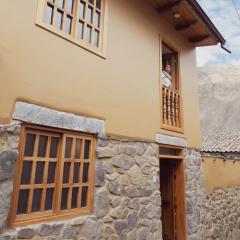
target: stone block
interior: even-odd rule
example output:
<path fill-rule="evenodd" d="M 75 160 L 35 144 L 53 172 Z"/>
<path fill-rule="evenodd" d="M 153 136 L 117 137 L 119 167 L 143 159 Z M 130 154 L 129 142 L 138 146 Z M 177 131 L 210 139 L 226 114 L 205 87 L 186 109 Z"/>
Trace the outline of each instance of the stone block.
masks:
<path fill-rule="evenodd" d="M 79 236 L 80 232 L 80 227 L 78 226 L 68 226 L 70 227 L 65 227 L 67 228 L 63 229 L 62 238 L 65 239 L 75 239 Z"/>
<path fill-rule="evenodd" d="M 161 206 L 161 200 L 160 191 L 158 194 L 154 194 L 151 198 L 151 201 L 153 205 L 157 206 Z"/>
<path fill-rule="evenodd" d="M 117 219 L 121 218 L 122 211 L 119 209 L 112 209 L 110 213 L 110 216 L 115 219 Z"/>
<path fill-rule="evenodd" d="M 111 158 L 115 156 L 117 154 L 115 150 L 111 148 L 105 147 L 107 148 L 98 148 L 97 151 L 97 157 L 100 158 Z"/>
<path fill-rule="evenodd" d="M 15 111 L 13 115 L 13 119 L 16 120 L 47 126 L 72 130 L 93 133 L 98 133 L 102 134 L 105 132 L 104 125 L 105 124 L 103 120 L 85 117 L 72 114 L 59 111 L 44 107 L 19 101 L 20 102 L 16 102 Z"/>
<path fill-rule="evenodd" d="M 113 158 L 112 161 L 113 166 L 120 168 L 124 170 L 128 170 L 129 169 L 133 166 L 135 162 L 134 158 L 127 156 L 117 156 Z"/>
<path fill-rule="evenodd" d="M 115 233 L 115 231 L 112 227 L 107 225 L 106 227 L 105 225 L 104 232 L 104 237 L 108 239 L 111 238 L 109 237 Z"/>
<path fill-rule="evenodd" d="M 144 164 L 141 168 L 141 172 L 146 175 L 150 175 L 152 173 L 152 169 L 151 165 L 148 164 Z"/>
<path fill-rule="evenodd" d="M 121 195 L 122 191 L 122 187 L 118 182 L 114 181 L 115 182 L 110 182 L 108 186 L 109 186 L 109 190 L 112 194 L 117 195 Z"/>
<path fill-rule="evenodd" d="M 109 181 L 113 181 L 117 179 L 119 175 L 118 173 L 114 172 L 114 173 L 106 175 L 106 177 Z"/>
<path fill-rule="evenodd" d="M 137 231 L 135 228 L 133 231 L 127 234 L 126 240 L 136 240 L 137 238 Z"/>
<path fill-rule="evenodd" d="M 17 238 L 20 239 L 33 239 L 33 238 L 35 235 L 35 231 L 31 228 L 21 228 L 23 229 L 19 229 L 17 233 Z"/>
<path fill-rule="evenodd" d="M 136 151 L 137 155 L 141 156 L 144 152 L 145 152 L 146 148 L 145 144 L 143 142 L 140 142 L 136 143 Z"/>
<path fill-rule="evenodd" d="M 123 200 L 121 204 L 122 209 L 123 208 L 126 208 L 129 204 L 130 203 L 130 199 L 127 198 Z"/>
<path fill-rule="evenodd" d="M 125 146 L 123 150 L 123 153 L 127 155 L 134 156 L 136 155 L 136 151 L 137 152 L 135 147 L 133 146 Z"/>
<path fill-rule="evenodd" d="M 126 227 L 127 225 L 126 221 L 122 220 L 117 220 L 115 221 L 114 222 L 114 227 L 118 235 L 120 235 Z"/>
<path fill-rule="evenodd" d="M 0 236 L 0 240 L 15 240 L 15 235 L 7 234 L 3 234 L 5 235 Z"/>
<path fill-rule="evenodd" d="M 62 229 L 64 225 L 62 224 L 42 224 L 39 229 L 38 232 L 39 235 L 41 236 L 56 235 L 56 236 L 60 234 L 61 230 Z"/>
<path fill-rule="evenodd" d="M 113 218 L 109 216 L 105 216 L 107 217 L 104 217 L 102 221 L 104 222 L 102 223 L 109 223 L 113 222 Z"/>
<path fill-rule="evenodd" d="M 126 186 L 130 185 L 129 177 L 126 175 L 122 175 L 120 178 L 119 183 L 120 181 L 120 184 L 124 185 L 122 186 Z"/>
<path fill-rule="evenodd" d="M 152 193 L 153 193 L 152 188 L 148 187 L 140 187 L 139 190 L 139 196 L 142 197 L 150 197 Z"/>
<path fill-rule="evenodd" d="M 0 182 L 3 181 L 10 180 L 8 179 L 13 179 L 13 174 L 15 169 L 17 156 L 17 153 L 13 151 L 3 151 L 5 152 L 0 152 Z"/>
<path fill-rule="evenodd" d="M 139 197 L 139 192 L 136 186 L 135 186 L 129 185 L 131 186 L 128 186 L 124 188 L 124 192 L 128 197 L 132 198 Z"/>
<path fill-rule="evenodd" d="M 139 225 L 147 227 L 150 227 L 152 224 L 152 220 L 146 219 L 142 219 L 139 223 Z"/>
<path fill-rule="evenodd" d="M 96 161 L 95 174 L 95 185 L 96 187 L 100 187 L 104 186 L 105 182 L 105 174 L 104 167 L 102 161 L 98 160 Z"/>
<path fill-rule="evenodd" d="M 113 208 L 114 208 L 118 207 L 121 203 L 121 198 L 119 197 L 115 198 L 114 197 L 111 201 L 111 204 Z"/>
<path fill-rule="evenodd" d="M 113 173 L 113 169 L 112 164 L 111 162 L 107 162 L 105 163 L 104 164 L 104 168 L 106 173 L 109 174 Z"/>
<path fill-rule="evenodd" d="M 133 212 L 129 214 L 127 218 L 127 230 L 130 231 L 134 229 L 137 223 L 138 217 L 138 216 L 137 212 Z"/>
<path fill-rule="evenodd" d="M 52 226 L 47 224 L 42 224 L 39 229 L 38 232 L 39 235 L 42 236 L 46 236 L 51 235 L 52 231 Z"/>
<path fill-rule="evenodd" d="M 96 216 L 99 218 L 101 218 L 107 215 L 109 211 L 109 193 L 106 189 L 102 188 L 102 189 L 97 190 L 96 194 L 95 203 L 95 208 Z"/>
<path fill-rule="evenodd" d="M 17 150 L 19 145 L 19 135 L 16 135 L 10 134 L 8 135 L 7 136 L 7 144 L 8 148 L 13 150 Z"/>
<path fill-rule="evenodd" d="M 98 236 L 100 235 L 100 227 L 98 222 L 94 221 L 89 219 L 82 227 L 81 232 L 82 236 L 89 240 L 93 240 L 94 239 Z"/>
<path fill-rule="evenodd" d="M 146 163 L 146 160 L 144 156 L 139 157 L 141 156 L 137 156 L 135 157 L 137 165 L 141 167 L 142 165 Z"/>
<path fill-rule="evenodd" d="M 161 208 L 156 206 L 149 205 L 147 208 L 148 208 L 147 215 L 148 218 L 151 219 L 155 218 L 158 219 L 161 215 Z"/>
<path fill-rule="evenodd" d="M 121 217 L 121 219 L 126 219 L 128 215 L 129 211 L 128 209 L 124 209 L 122 212 Z"/>
<path fill-rule="evenodd" d="M 87 216 L 83 216 L 83 217 L 76 218 L 71 221 L 71 226 L 78 226 L 82 225 L 86 222 L 87 218 Z"/>
<path fill-rule="evenodd" d="M 149 228 L 143 227 L 139 229 L 137 233 L 137 240 L 146 240 L 150 233 L 150 232 Z"/>
<path fill-rule="evenodd" d="M 183 147 L 187 147 L 187 142 L 186 140 L 182 138 L 176 137 L 171 136 L 162 134 L 157 134 L 156 137 L 156 142 L 160 144 L 176 146 Z"/>
<path fill-rule="evenodd" d="M 97 146 L 100 147 L 106 147 L 109 143 L 111 141 L 105 138 L 98 138 L 97 142 Z"/>
<path fill-rule="evenodd" d="M 136 210 L 139 210 L 140 206 L 140 204 L 138 198 L 137 199 L 133 199 L 128 205 L 128 208 Z"/>
<path fill-rule="evenodd" d="M 16 122 L 17 121 L 11 121 L 13 122 L 9 124 L 11 125 L 6 125 L 5 128 L 5 132 L 9 133 L 7 134 L 19 135 L 20 131 L 21 124 Z"/>
<path fill-rule="evenodd" d="M 130 180 L 130 181 L 133 185 L 142 186 L 141 181 L 142 181 L 142 177 L 143 177 L 141 173 L 141 168 L 136 165 L 134 165 L 130 170 L 128 173 Z"/>

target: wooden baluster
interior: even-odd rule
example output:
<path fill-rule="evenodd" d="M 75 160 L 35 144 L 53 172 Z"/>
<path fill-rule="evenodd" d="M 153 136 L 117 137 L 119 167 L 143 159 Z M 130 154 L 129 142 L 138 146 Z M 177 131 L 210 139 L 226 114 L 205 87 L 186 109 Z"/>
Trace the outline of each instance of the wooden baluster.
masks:
<path fill-rule="evenodd" d="M 166 93 L 165 97 L 166 105 L 166 124 L 168 124 L 168 89 L 167 88 L 165 89 Z"/>
<path fill-rule="evenodd" d="M 171 94 L 171 112 L 172 126 L 176 127 L 174 126 L 176 126 L 175 119 L 175 103 L 174 105 L 175 99 L 175 92 L 172 91 Z"/>
<path fill-rule="evenodd" d="M 175 107 L 176 115 L 175 113 L 176 117 L 176 127 L 180 127 L 179 116 L 180 116 L 179 111 L 179 96 L 180 95 L 176 94 L 175 103 Z"/>
<path fill-rule="evenodd" d="M 163 123 L 166 124 L 167 118 L 167 108 L 166 104 L 167 106 L 166 97 L 166 88 L 164 87 L 162 87 L 162 98 L 163 106 L 162 104 L 163 110 L 162 108 L 163 114 Z"/>
<path fill-rule="evenodd" d="M 178 127 L 178 120 L 177 113 L 178 115 L 177 108 L 177 104 L 178 94 L 176 93 L 174 93 L 174 115 L 175 123 L 175 127 Z"/>
<path fill-rule="evenodd" d="M 171 92 L 168 88 L 167 90 L 167 115 L 168 125 L 171 125 Z"/>
<path fill-rule="evenodd" d="M 181 117 L 182 113 L 181 110 L 182 112 L 181 105 L 181 97 L 182 96 L 178 95 L 178 103 L 177 101 L 178 105 L 178 112 L 179 112 L 178 116 L 178 120 L 179 126 L 177 127 L 181 128 L 182 126 Z"/>
<path fill-rule="evenodd" d="M 181 128 L 182 127 L 181 118 L 181 108 L 180 110 L 181 102 L 181 98 L 180 94 L 176 91 L 176 92 L 165 87 L 162 87 L 162 116 L 163 124 L 177 128 Z"/>

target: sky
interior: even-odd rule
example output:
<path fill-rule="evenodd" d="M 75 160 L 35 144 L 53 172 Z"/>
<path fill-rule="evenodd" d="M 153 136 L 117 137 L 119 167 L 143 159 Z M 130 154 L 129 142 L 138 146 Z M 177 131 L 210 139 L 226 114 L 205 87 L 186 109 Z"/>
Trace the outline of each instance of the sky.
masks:
<path fill-rule="evenodd" d="M 209 64 L 225 64 L 240 65 L 240 0 L 198 0 L 199 3 L 226 40 L 227 42 L 226 47 L 232 51 L 232 55 L 223 50 L 220 46 L 205 47 L 197 48 L 197 65 L 200 67 Z M 234 6 L 234 1 L 236 6 L 237 12 Z"/>

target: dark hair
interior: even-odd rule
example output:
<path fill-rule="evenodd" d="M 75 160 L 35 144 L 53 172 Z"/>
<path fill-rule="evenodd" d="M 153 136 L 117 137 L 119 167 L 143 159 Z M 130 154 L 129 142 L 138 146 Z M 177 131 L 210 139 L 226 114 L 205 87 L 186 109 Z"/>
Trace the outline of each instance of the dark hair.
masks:
<path fill-rule="evenodd" d="M 164 59 L 162 62 L 162 68 L 164 68 L 168 65 L 170 65 L 171 66 L 169 62 L 169 59 Z"/>

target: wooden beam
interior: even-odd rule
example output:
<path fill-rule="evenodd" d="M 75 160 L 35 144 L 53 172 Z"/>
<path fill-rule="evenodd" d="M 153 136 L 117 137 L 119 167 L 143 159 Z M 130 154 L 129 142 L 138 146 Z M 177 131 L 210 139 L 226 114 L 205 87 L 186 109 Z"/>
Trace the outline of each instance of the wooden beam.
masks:
<path fill-rule="evenodd" d="M 205 35 L 205 36 L 191 37 L 188 39 L 190 43 L 194 43 L 195 44 L 203 41 L 204 40 L 208 39 L 210 36 L 211 35 Z"/>
<path fill-rule="evenodd" d="M 183 1 L 181 0 L 177 0 L 177 1 L 163 5 L 158 8 L 158 12 L 161 13 L 163 13 L 170 10 L 174 7 L 181 3 Z"/>
<path fill-rule="evenodd" d="M 195 21 L 188 22 L 181 24 L 177 24 L 175 27 L 176 31 L 181 31 L 186 30 L 192 26 L 197 23 L 197 20 L 193 20 Z"/>

